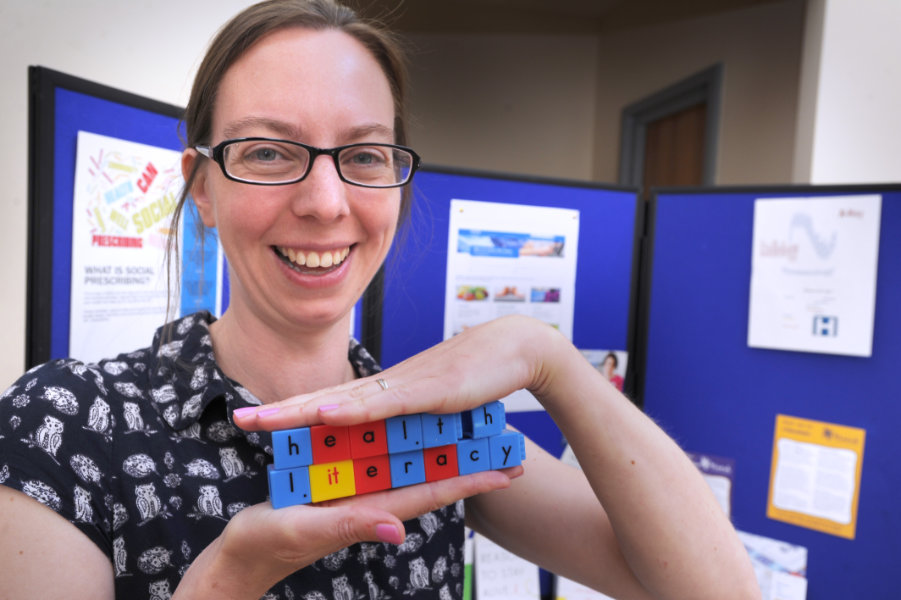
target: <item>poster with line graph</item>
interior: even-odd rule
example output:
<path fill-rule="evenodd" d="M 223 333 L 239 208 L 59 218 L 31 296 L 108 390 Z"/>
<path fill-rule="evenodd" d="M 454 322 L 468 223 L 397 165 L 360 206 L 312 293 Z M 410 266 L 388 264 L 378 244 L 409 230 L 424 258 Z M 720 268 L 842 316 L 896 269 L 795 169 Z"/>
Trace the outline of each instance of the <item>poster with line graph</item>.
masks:
<path fill-rule="evenodd" d="M 165 250 L 171 217 L 183 184 L 180 166 L 180 152 L 81 131 L 78 134 L 72 228 L 72 239 L 70 355 L 88 362 L 107 356 L 112 349 L 131 349 L 146 346 L 154 332 L 165 320 L 168 301 Z"/>
<path fill-rule="evenodd" d="M 753 240 L 748 339 L 749 347 L 836 354 L 869 357 L 872 351 L 880 225 L 881 196 L 877 194 L 812 198 L 779 198 L 757 199 L 754 205 Z"/>

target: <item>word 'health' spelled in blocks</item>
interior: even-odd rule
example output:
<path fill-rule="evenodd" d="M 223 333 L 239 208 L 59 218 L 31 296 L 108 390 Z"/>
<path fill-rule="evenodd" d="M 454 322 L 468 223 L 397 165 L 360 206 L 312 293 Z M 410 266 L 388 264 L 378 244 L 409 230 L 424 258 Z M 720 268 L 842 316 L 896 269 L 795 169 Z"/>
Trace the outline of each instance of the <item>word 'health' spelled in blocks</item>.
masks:
<path fill-rule="evenodd" d="M 268 471 L 271 504 L 275 508 L 317 502 L 439 480 L 467 474 L 519 465 L 525 459 L 525 443 L 522 434 L 507 429 L 503 402 L 496 401 L 462 413 L 401 415 L 383 420 L 345 427 L 321 425 L 272 432 L 274 463 Z"/>

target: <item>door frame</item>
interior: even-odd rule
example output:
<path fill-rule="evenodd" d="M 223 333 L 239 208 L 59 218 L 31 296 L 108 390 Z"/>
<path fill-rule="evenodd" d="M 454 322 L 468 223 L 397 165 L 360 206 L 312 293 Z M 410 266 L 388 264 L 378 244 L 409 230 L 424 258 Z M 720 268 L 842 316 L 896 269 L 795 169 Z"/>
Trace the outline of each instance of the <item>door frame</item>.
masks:
<path fill-rule="evenodd" d="M 706 103 L 702 185 L 713 185 L 715 176 L 723 71 L 723 63 L 718 63 L 625 107 L 622 113 L 620 155 L 618 184 L 641 188 L 643 181 L 646 131 L 649 123 L 676 113 L 696 104 Z"/>

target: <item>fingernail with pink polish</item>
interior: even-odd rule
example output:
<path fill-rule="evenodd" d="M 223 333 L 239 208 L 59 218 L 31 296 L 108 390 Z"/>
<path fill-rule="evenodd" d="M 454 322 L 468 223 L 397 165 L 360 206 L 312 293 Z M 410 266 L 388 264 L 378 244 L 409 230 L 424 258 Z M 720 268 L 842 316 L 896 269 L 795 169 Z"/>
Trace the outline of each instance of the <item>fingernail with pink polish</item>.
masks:
<path fill-rule="evenodd" d="M 233 413 L 234 417 L 240 418 L 244 418 L 253 414 L 257 409 L 256 407 L 244 407 L 236 409 Z"/>
<path fill-rule="evenodd" d="M 280 408 L 278 407 L 272 407 L 270 408 L 262 409 L 257 412 L 257 417 L 263 417 L 275 414 L 279 412 Z"/>
<path fill-rule="evenodd" d="M 318 409 L 320 413 L 332 411 L 338 408 L 339 408 L 340 405 L 336 404 L 330 404 L 326 405 L 323 405 L 318 407 Z"/>
<path fill-rule="evenodd" d="M 380 524 L 376 526 L 376 534 L 379 540 L 383 542 L 398 545 L 403 544 L 403 539 L 395 525 L 389 524 Z"/>

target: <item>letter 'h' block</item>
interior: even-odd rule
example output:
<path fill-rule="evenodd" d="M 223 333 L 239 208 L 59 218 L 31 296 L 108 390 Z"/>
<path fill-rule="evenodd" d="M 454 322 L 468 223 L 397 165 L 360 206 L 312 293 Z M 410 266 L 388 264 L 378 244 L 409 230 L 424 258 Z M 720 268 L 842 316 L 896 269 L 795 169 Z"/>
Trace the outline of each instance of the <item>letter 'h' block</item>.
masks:
<path fill-rule="evenodd" d="M 401 415 L 384 420 L 346 427 L 320 425 L 272 432 L 274 463 L 268 470 L 270 498 L 274 508 L 311 503 L 444 479 L 477 472 L 520 465 L 525 458 L 525 439 L 519 432 L 507 430 L 503 402 L 496 401 L 462 413 Z"/>

